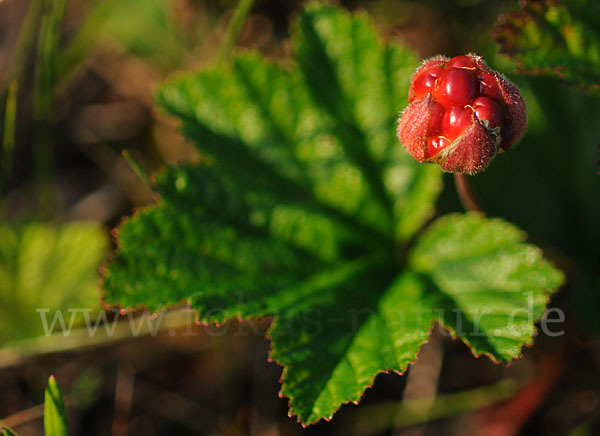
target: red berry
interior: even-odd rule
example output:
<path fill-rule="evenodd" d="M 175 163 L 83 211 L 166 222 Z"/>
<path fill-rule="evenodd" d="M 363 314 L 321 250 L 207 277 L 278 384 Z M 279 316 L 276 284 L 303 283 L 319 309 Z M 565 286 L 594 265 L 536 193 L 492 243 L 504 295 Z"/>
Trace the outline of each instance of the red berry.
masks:
<path fill-rule="evenodd" d="M 485 120 L 489 122 L 489 127 L 493 128 L 500 127 L 503 121 L 503 117 L 502 110 L 498 104 L 488 97 L 482 96 L 474 100 L 473 105 L 474 110 L 475 114 L 479 120 Z"/>
<path fill-rule="evenodd" d="M 413 82 L 413 86 L 411 88 L 411 93 L 409 101 L 416 99 L 420 99 L 425 97 L 428 93 L 433 92 L 437 78 L 442 74 L 443 70 L 441 67 L 436 66 L 421 72 Z"/>
<path fill-rule="evenodd" d="M 473 121 L 472 114 L 473 113 L 470 107 L 465 108 L 457 106 L 453 106 L 445 112 L 442 122 L 442 131 L 444 135 L 452 140 L 456 139 Z"/>
<path fill-rule="evenodd" d="M 429 114 L 428 127 L 426 135 L 428 137 L 434 136 L 438 134 L 442 129 L 442 121 L 445 111 L 444 107 L 440 104 L 436 102 L 433 102 L 430 108 Z"/>
<path fill-rule="evenodd" d="M 444 71 L 437 81 L 436 90 L 436 96 L 439 102 L 446 107 L 457 106 L 464 106 L 472 102 L 478 91 L 478 85 L 474 76 L 471 71 L 463 69 L 451 68 Z"/>
<path fill-rule="evenodd" d="M 518 88 L 504 77 L 489 68 L 479 56 L 467 55 L 449 59 L 440 55 L 425 61 L 413 77 L 409 95 L 410 104 L 403 112 L 398 124 L 397 133 L 404 147 L 419 162 L 435 162 L 445 171 L 474 174 L 484 169 L 498 152 L 507 150 L 520 140 L 525 131 L 527 121 L 525 104 Z"/>
<path fill-rule="evenodd" d="M 495 76 L 487 72 L 482 72 L 477 75 L 477 79 L 479 80 L 479 94 L 487 96 L 497 101 L 502 101 L 503 97 L 502 92 L 498 84 L 498 82 Z"/>
<path fill-rule="evenodd" d="M 459 68 L 473 70 L 477 68 L 475 61 L 471 57 L 467 56 L 457 56 L 449 60 L 446 66 L 448 68 L 452 67 L 455 68 Z"/>
<path fill-rule="evenodd" d="M 427 146 L 425 156 L 426 159 L 429 159 L 435 156 L 442 150 L 451 144 L 451 141 L 447 138 L 443 136 L 438 136 L 430 138 L 427 142 Z"/>

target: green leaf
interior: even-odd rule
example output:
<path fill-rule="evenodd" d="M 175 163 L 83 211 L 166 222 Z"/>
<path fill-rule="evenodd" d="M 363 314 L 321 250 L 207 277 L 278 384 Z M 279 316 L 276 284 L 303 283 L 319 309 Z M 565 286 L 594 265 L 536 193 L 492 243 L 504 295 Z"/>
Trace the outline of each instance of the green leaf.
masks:
<path fill-rule="evenodd" d="M 10 429 L 6 427 L 1 427 L 0 430 L 0 435 L 3 436 L 17 436 L 17 433 L 14 432 Z"/>
<path fill-rule="evenodd" d="M 432 320 L 416 310 L 422 302 L 428 299 L 427 291 L 418 277 L 410 273 L 403 273 L 394 281 L 394 268 L 373 265 L 367 268 L 361 264 L 361 268 L 348 271 L 352 274 L 324 284 L 328 287 L 322 288 L 311 281 L 301 284 L 299 288 L 309 287 L 319 293 L 311 300 L 304 300 L 277 318 L 269 333 L 273 341 L 271 358 L 284 365 L 282 394 L 290 398 L 290 413 L 298 416 L 300 423 L 311 423 L 323 418 L 330 418 L 340 405 L 346 402 L 358 402 L 364 390 L 372 384 L 376 375 L 383 370 L 403 372 L 414 359 L 421 344 L 427 341 Z M 320 275 L 314 280 L 319 283 Z"/>
<path fill-rule="evenodd" d="M 271 357 L 284 366 L 282 393 L 290 399 L 290 411 L 304 424 L 331 417 L 342 403 L 358 400 L 380 371 L 405 371 L 437 320 L 458 334 L 471 327 L 486 328 L 481 338 L 473 328 L 463 333 L 476 352 L 487 353 L 497 360 L 507 360 L 520 354 L 520 344 L 530 341 L 535 321 L 515 314 L 515 325 L 522 330 L 516 337 L 502 330 L 496 339 L 492 338 L 511 312 L 529 308 L 519 291 L 526 288 L 534 293 L 533 317 L 538 317 L 549 292 L 558 286 L 561 275 L 541 259 L 540 251 L 523 243 L 522 234 L 510 225 L 472 215 L 443 218 L 420 238 L 406 261 L 408 245 L 433 213 L 433 206 L 441 186 L 440 172 L 434 167 L 418 164 L 405 153 L 395 136 L 395 120 L 406 99 L 410 76 L 419 62 L 412 53 L 399 45 L 380 42 L 366 16 L 353 16 L 330 6 L 312 5 L 300 16 L 293 37 L 295 63 L 286 68 L 268 63 L 259 55 L 246 53 L 234 59 L 229 67 L 210 68 L 197 73 L 180 75 L 162 87 L 156 97 L 163 108 L 182 121 L 182 131 L 197 145 L 203 156 L 202 165 L 169 167 L 156 176 L 154 187 L 160 195 L 159 205 L 141 210 L 118 228 L 118 249 L 105 274 L 105 300 L 123 306 L 145 306 L 155 311 L 183 302 L 197 310 L 200 321 L 221 322 L 234 318 L 273 316 Z M 463 283 L 497 304 L 499 310 L 481 320 L 469 317 L 479 306 L 460 291 Z M 426 260 L 439 252 L 437 263 Z M 456 251 L 448 251 L 446 245 L 456 244 Z"/>
<path fill-rule="evenodd" d="M 305 299 L 279 317 L 270 331 L 273 342 L 272 358 L 285 366 L 282 393 L 290 398 L 290 413 L 297 414 L 303 423 L 331 416 L 339 404 L 350 401 L 357 402 L 365 389 L 372 384 L 376 374 L 383 370 L 403 372 L 415 358 L 421 344 L 427 340 L 431 326 L 437 321 L 465 340 L 477 354 L 488 354 L 493 360 L 507 361 L 519 354 L 522 346 L 531 343 L 535 327 L 533 322 L 540 319 L 549 294 L 562 283 L 563 275 L 541 257 L 540 250 L 523 242 L 523 234 L 513 226 L 496 219 L 489 220 L 477 215 L 451 215 L 438 220 L 423 236 L 409 258 L 414 272 L 405 271 L 392 280 L 395 270 L 372 266 L 353 271 L 352 276 L 328 283 L 327 293 L 312 282 L 303 283 L 299 289 L 308 286 L 319 292 L 319 305 Z"/>
<path fill-rule="evenodd" d="M 200 214 L 183 213 L 166 205 L 160 208 L 145 210 L 122 226 L 119 233 L 120 245 L 117 262 L 108 271 L 105 284 L 107 301 L 128 306 L 144 305 L 155 311 L 184 300 L 202 301 L 198 297 L 210 298 L 227 306 L 235 305 L 237 301 L 236 292 L 259 293 L 290 282 L 315 267 L 315 259 L 284 242 L 269 238 L 259 229 L 244 229 L 202 219 Z M 208 302 L 196 307 L 201 310 Z M 144 245 L 143 254 L 140 243 Z"/>
<path fill-rule="evenodd" d="M 568 84 L 581 87 L 598 96 L 600 91 L 600 4 L 594 0 L 541 1 L 529 0 L 522 3 L 522 10 L 501 16 L 500 21 L 492 31 L 493 38 L 500 46 L 502 53 L 507 54 L 517 61 L 520 73 L 527 74 L 552 76 Z"/>
<path fill-rule="evenodd" d="M 316 104 L 325 109 L 330 118 L 332 134 L 337 138 L 348 160 L 363 174 L 364 182 L 379 206 L 392 214 L 394 235 L 403 241 L 407 239 L 433 214 L 433 205 L 441 187 L 441 176 L 438 170 L 415 164 L 399 145 L 395 134 L 398 111 L 406 105 L 407 91 L 417 62 L 413 53 L 400 44 L 390 44 L 383 48 L 367 16 L 342 14 L 334 8 L 324 7 L 317 3 L 308 8 L 307 12 L 301 15 L 294 38 L 296 57 L 306 85 Z"/>
<path fill-rule="evenodd" d="M 78 222 L 72 222 L 58 227 L 37 223 L 16 225 L 0 224 L 0 316 L 2 320 L 0 324 L 0 345 L 45 334 L 44 325 L 39 317 L 46 316 L 48 327 L 59 311 L 69 324 L 70 309 L 92 310 L 100 308 L 98 300 L 98 269 L 106 253 L 108 243 L 105 230 L 97 224 Z"/>
<path fill-rule="evenodd" d="M 59 387 L 54 376 L 50 376 L 48 382 L 45 393 L 44 410 L 44 424 L 45 436 L 68 436 L 68 426 L 64 401 Z"/>
<path fill-rule="evenodd" d="M 445 325 L 458 332 L 477 354 L 486 354 L 496 360 L 506 362 L 519 354 L 522 346 L 532 344 L 535 327 L 534 322 L 541 318 L 551 292 L 557 289 L 564 280 L 563 274 L 544 259 L 540 250 L 532 245 L 523 243 L 525 235 L 515 227 L 499 219 L 487 219 L 477 214 L 449 215 L 439 219 L 431 225 L 416 245 L 409 261 L 413 270 L 428 277 L 447 299 L 448 304 L 456 307 L 466 318 L 458 321 L 445 311 Z M 470 325 L 465 332 L 465 322 Z"/>

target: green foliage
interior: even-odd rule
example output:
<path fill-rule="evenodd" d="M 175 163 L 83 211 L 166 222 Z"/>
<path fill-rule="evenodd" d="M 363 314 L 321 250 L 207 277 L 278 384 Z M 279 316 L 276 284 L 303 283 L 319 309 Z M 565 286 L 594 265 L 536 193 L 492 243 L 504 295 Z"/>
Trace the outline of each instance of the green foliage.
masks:
<path fill-rule="evenodd" d="M 575 0 L 555 1 L 528 0 L 522 3 L 521 11 L 505 14 L 493 30 L 492 35 L 501 48 L 501 52 L 509 55 L 517 61 L 521 73 L 537 75 L 549 75 L 567 83 L 584 88 L 596 95 L 600 95 L 600 4 L 594 0 Z"/>
<path fill-rule="evenodd" d="M 44 424 L 45 436 L 68 436 L 68 426 L 64 401 L 59 387 L 54 376 L 50 376 L 48 382 L 45 393 L 44 410 Z"/>
<path fill-rule="evenodd" d="M 543 258 L 539 249 L 531 245 L 523 243 L 525 235 L 515 227 L 498 219 L 487 219 L 475 214 L 461 215 L 447 215 L 432 224 L 418 242 L 410 259 L 411 269 L 426 276 L 434 282 L 438 290 L 447 300 L 443 305 L 452 307 L 451 312 L 460 311 L 470 323 L 477 319 L 477 326 L 466 328 L 467 332 L 461 335 L 477 354 L 484 354 L 505 362 L 518 355 L 523 344 L 531 344 L 535 327 L 531 321 L 540 319 L 549 297 L 549 291 L 558 288 L 563 281 L 563 275 Z M 456 318 L 444 323 L 448 328 L 457 329 Z M 466 324 L 458 325 L 464 332 Z"/>
<path fill-rule="evenodd" d="M 68 308 L 98 308 L 97 281 L 97 270 L 106 252 L 107 244 L 106 237 L 102 228 L 95 224 L 81 223 L 71 223 L 58 228 L 43 224 L 32 223 L 15 227 L 6 224 L 0 225 L 0 318 L 0 343 L 16 342 L 20 339 L 41 335 L 45 332 L 37 309 L 48 309 L 49 324 L 57 310 L 63 310 L 65 318 L 69 317 Z"/>
<path fill-rule="evenodd" d="M 600 99 L 569 87 L 557 87 L 555 81 L 549 78 L 517 78 L 527 104 L 529 121 L 526 137 L 509 158 L 500 157 L 484 172 L 473 180 L 474 187 L 482 196 L 484 206 L 489 215 L 500 215 L 527 231 L 532 241 L 542 241 L 574 267 L 570 280 L 570 296 L 578 313 L 578 321 L 589 329 L 600 331 L 600 323 L 595 309 L 600 303 L 600 291 L 597 260 L 600 256 L 600 235 L 597 224 L 600 220 L 600 178 L 598 174 L 598 131 L 595 127 L 600 116 Z"/>
<path fill-rule="evenodd" d="M 518 356 L 522 345 L 530 343 L 535 320 L 539 319 L 549 294 L 561 284 L 562 275 L 541 258 L 540 250 L 523 243 L 523 233 L 505 222 L 476 215 L 451 215 L 438 220 L 407 248 L 432 215 L 442 176 L 435 167 L 420 165 L 405 153 L 395 137 L 395 119 L 405 104 L 410 76 L 419 63 L 414 54 L 399 45 L 380 42 L 366 16 L 353 16 L 330 6 L 314 5 L 301 14 L 293 34 L 295 64 L 290 70 L 269 63 L 255 53 L 238 56 L 230 65 L 182 75 L 163 86 L 156 97 L 164 109 L 181 120 L 183 130 L 205 156 L 203 165 L 168 168 L 156 177 L 154 187 L 160 195 L 159 205 L 142 210 L 119 227 L 119 247 L 105 274 L 105 301 L 124 306 L 146 306 L 155 311 L 184 301 L 198 311 L 201 321 L 220 322 L 233 318 L 272 316 L 272 358 L 284 366 L 282 393 L 290 398 L 290 410 L 304 424 L 330 417 L 343 402 L 357 401 L 381 370 L 404 372 L 437 320 L 474 348 L 502 362 Z"/>
<path fill-rule="evenodd" d="M 44 423 L 44 436 L 68 436 L 68 425 L 64 400 L 62 394 L 55 377 L 51 375 L 48 380 L 45 392 L 44 409 L 43 421 Z M 17 436 L 17 433 L 6 427 L 0 427 L 0 436 Z"/>

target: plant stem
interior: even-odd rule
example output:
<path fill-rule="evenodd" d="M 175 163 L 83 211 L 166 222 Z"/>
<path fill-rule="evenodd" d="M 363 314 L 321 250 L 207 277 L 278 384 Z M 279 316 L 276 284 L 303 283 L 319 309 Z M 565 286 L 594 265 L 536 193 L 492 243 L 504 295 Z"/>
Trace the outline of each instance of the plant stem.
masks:
<path fill-rule="evenodd" d="M 139 162 L 138 163 L 128 150 L 123 150 L 122 155 L 125 160 L 137 176 L 144 184 L 147 187 L 152 191 L 152 184 L 150 178 Z"/>
<path fill-rule="evenodd" d="M 51 130 L 53 111 L 52 107 L 54 86 L 56 79 L 55 63 L 60 41 L 62 25 L 66 6 L 66 0 L 38 0 L 43 4 L 41 20 L 39 28 L 36 63 L 33 114 L 34 124 L 36 129 L 34 155 L 36 166 L 39 210 L 42 217 L 49 218 L 53 215 L 56 202 L 52 185 L 55 155 L 54 142 Z"/>
<path fill-rule="evenodd" d="M 39 19 L 42 11 L 43 3 L 41 0 L 32 0 L 29 5 L 27 13 L 23 24 L 20 29 L 15 48 L 6 72 L 0 83 L 0 93 L 3 93 L 13 80 L 20 80 L 23 72 L 27 65 L 27 57 L 35 45 L 39 29 Z"/>
<path fill-rule="evenodd" d="M 4 129 L 2 141 L 2 145 L 0 148 L 0 193 L 4 193 L 10 183 L 12 167 L 12 157 L 15 141 L 16 119 L 18 83 L 15 79 L 10 85 L 8 91 L 4 120 Z"/>
<path fill-rule="evenodd" d="M 249 13 L 254 3 L 254 0 L 240 0 L 234 12 L 229 24 L 223 40 L 219 48 L 218 59 L 218 63 L 223 63 L 228 60 L 234 47 L 237 43 Z"/>
<path fill-rule="evenodd" d="M 365 406 L 357 411 L 358 415 L 352 427 L 353 434 L 373 434 L 387 430 L 391 427 L 396 428 L 405 428 L 426 423 L 432 421 L 469 413 L 495 405 L 507 400 L 513 396 L 519 387 L 515 381 L 510 379 L 504 379 L 494 385 L 480 387 L 464 391 L 439 395 L 432 400 L 428 398 L 417 398 L 400 402 L 381 403 Z"/>
<path fill-rule="evenodd" d="M 429 342 L 419 349 L 419 359 L 413 363 L 410 370 L 407 375 L 406 383 L 403 395 L 403 408 L 408 414 L 423 415 L 427 415 L 431 413 L 436 400 L 441 368 L 443 363 L 444 353 L 444 335 L 447 334 L 438 323 L 431 330 Z M 408 436 L 420 436 L 425 434 L 424 427 L 415 427 L 404 432 Z"/>
<path fill-rule="evenodd" d="M 454 173 L 455 187 L 461 203 L 465 209 L 465 210 L 470 211 L 483 212 L 483 209 L 475 194 L 471 184 L 470 176 L 460 173 Z"/>

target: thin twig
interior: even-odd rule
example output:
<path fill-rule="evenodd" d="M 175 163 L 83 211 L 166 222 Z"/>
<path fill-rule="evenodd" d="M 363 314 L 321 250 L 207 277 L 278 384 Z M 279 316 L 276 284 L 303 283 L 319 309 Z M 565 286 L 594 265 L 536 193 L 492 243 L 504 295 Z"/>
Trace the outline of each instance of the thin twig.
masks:
<path fill-rule="evenodd" d="M 139 162 L 138 163 L 128 150 L 123 150 L 122 155 L 125 160 L 138 177 L 144 184 L 147 187 L 152 191 L 152 184 L 150 178 Z"/>
<path fill-rule="evenodd" d="M 460 173 L 454 173 L 454 177 L 456 190 L 462 205 L 468 211 L 473 211 L 482 212 L 484 211 L 474 192 L 473 188 L 472 188 L 470 176 Z"/>
<path fill-rule="evenodd" d="M 0 421 L 0 426 L 8 427 L 12 429 L 31 422 L 43 418 L 44 414 L 44 404 L 39 404 L 17 412 L 1 420 Z M 70 406 L 74 402 L 73 394 L 64 395 L 65 406 Z"/>
<path fill-rule="evenodd" d="M 412 365 L 408 373 L 403 396 L 404 401 L 399 409 L 408 414 L 419 415 L 429 415 L 431 412 L 436 400 L 440 375 L 444 356 L 444 344 L 443 339 L 445 333 L 437 323 L 431 331 L 429 342 L 421 347 L 419 351 L 419 358 Z M 394 432 L 394 435 L 404 434 L 408 436 L 421 436 L 425 434 L 425 427 L 416 426 L 412 428 Z M 419 400 L 417 403 L 413 400 Z"/>
<path fill-rule="evenodd" d="M 512 379 L 504 379 L 493 385 L 480 387 L 460 392 L 448 393 L 437 396 L 432 404 L 430 398 L 417 398 L 400 402 L 381 403 L 364 406 L 358 409 L 358 416 L 352 428 L 352 434 L 375 434 L 391 428 L 405 428 L 426 423 L 434 420 L 448 418 L 462 414 L 479 410 L 495 405 L 512 397 L 520 386 Z"/>
<path fill-rule="evenodd" d="M 22 364 L 31 358 L 39 356 L 93 348 L 141 337 L 150 336 L 166 332 L 192 328 L 189 313 L 185 308 L 166 312 L 152 322 L 149 313 L 144 313 L 139 317 L 134 317 L 135 311 L 128 315 L 122 315 L 118 318 L 107 323 L 92 334 L 90 333 L 89 326 L 74 328 L 66 336 L 64 331 L 57 331 L 48 336 L 42 336 L 21 341 L 13 346 L 0 349 L 0 369 L 14 367 Z M 197 333 L 200 339 L 205 334 L 200 329 Z M 213 344 L 206 342 L 203 346 L 210 348 Z M 196 335 L 195 331 L 188 335 Z"/>
<path fill-rule="evenodd" d="M 128 433 L 128 428 L 133 400 L 135 377 L 135 369 L 131 363 L 125 362 L 120 365 L 118 369 L 116 386 L 115 387 L 115 409 L 112 427 L 112 436 L 126 436 Z"/>

